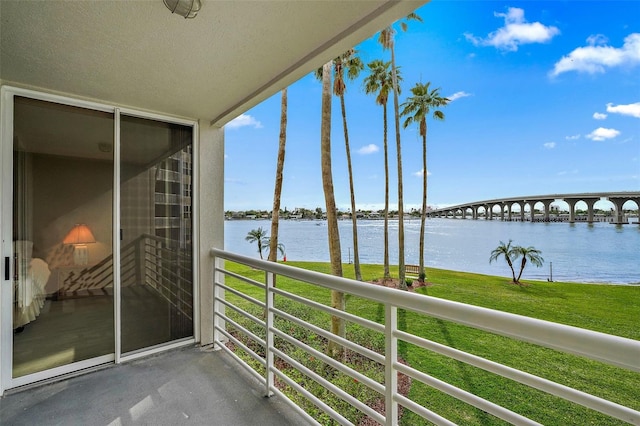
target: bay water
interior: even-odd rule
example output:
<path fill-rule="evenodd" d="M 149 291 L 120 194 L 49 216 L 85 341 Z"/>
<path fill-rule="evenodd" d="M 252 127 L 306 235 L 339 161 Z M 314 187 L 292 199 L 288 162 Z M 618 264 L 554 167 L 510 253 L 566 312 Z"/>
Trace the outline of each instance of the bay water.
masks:
<path fill-rule="evenodd" d="M 544 280 L 565 281 L 589 283 L 640 284 L 640 228 L 639 224 L 613 225 L 605 222 L 590 224 L 511 222 L 464 219 L 443 219 L 433 218 L 426 221 L 425 248 L 425 266 L 444 269 L 511 277 L 511 272 L 503 257 L 490 264 L 489 259 L 491 252 L 501 242 L 512 240 L 514 245 L 531 246 L 541 250 L 544 264 L 539 268 L 527 263 L 522 279 Z M 288 260 L 329 262 L 326 220 L 281 220 L 279 226 L 279 240 L 284 246 Z M 384 220 L 358 220 L 359 261 L 364 264 L 383 264 Z M 270 220 L 226 220 L 225 225 L 225 250 L 258 258 L 257 244 L 245 241 L 248 231 L 261 227 L 268 233 L 270 229 Z M 418 265 L 420 219 L 405 220 L 405 263 Z M 339 226 L 343 263 L 353 262 L 352 224 L 350 220 L 340 220 Z M 398 220 L 389 220 L 390 262 L 393 266 L 398 264 Z M 515 267 L 518 274 L 519 260 Z"/>

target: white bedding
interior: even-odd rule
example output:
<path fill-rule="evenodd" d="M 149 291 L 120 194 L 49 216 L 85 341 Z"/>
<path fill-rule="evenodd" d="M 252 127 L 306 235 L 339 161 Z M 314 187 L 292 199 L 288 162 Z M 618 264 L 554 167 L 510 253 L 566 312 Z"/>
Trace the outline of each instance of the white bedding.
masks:
<path fill-rule="evenodd" d="M 30 248 L 16 242 L 16 253 L 18 257 L 17 267 L 18 279 L 15 285 L 15 302 L 13 323 L 14 329 L 22 326 L 36 319 L 40 312 L 44 304 L 46 295 L 45 291 L 45 287 L 51 273 L 47 264 L 44 260 L 37 258 L 30 259 Z"/>

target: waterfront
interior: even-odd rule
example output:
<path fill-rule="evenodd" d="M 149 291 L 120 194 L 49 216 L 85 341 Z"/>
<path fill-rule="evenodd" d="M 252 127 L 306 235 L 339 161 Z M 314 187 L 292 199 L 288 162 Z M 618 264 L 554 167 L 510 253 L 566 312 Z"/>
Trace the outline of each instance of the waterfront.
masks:
<path fill-rule="evenodd" d="M 496 263 L 489 264 L 490 252 L 502 241 L 512 239 L 514 244 L 525 246 L 533 246 L 540 250 L 545 261 L 543 268 L 527 265 L 522 279 L 546 280 L 550 276 L 549 263 L 553 264 L 553 280 L 592 283 L 640 284 L 640 225 L 617 226 L 606 223 L 586 224 L 511 222 L 459 219 L 428 219 L 425 240 L 425 265 L 430 267 L 510 277 L 511 273 L 503 259 Z M 282 220 L 279 227 L 280 240 L 285 246 L 288 260 L 311 261 L 328 261 L 326 221 L 308 221 Z M 359 220 L 358 224 L 360 259 L 361 263 L 383 264 L 383 220 Z M 225 222 L 225 249 L 236 253 L 257 257 L 257 246 L 244 240 L 250 230 L 260 227 L 270 231 L 270 220 L 231 220 Z M 415 219 L 405 221 L 405 248 L 407 264 L 417 264 L 420 221 Z M 343 263 L 353 259 L 351 221 L 339 221 Z M 390 263 L 397 264 L 398 255 L 397 240 L 397 221 L 389 221 Z"/>

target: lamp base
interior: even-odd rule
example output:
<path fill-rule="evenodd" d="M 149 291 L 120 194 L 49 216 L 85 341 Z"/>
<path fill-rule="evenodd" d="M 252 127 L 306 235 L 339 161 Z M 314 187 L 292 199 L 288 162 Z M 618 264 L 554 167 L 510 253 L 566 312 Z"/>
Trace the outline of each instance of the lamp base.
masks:
<path fill-rule="evenodd" d="M 88 263 L 88 251 L 87 246 L 82 244 L 83 245 L 79 244 L 74 246 L 74 250 L 73 254 L 74 262 L 77 265 L 87 265 Z"/>

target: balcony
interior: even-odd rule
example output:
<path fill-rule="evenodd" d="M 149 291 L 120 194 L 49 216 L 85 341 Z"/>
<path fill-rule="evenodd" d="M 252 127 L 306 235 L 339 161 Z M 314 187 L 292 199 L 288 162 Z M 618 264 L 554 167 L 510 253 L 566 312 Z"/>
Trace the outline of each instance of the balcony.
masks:
<path fill-rule="evenodd" d="M 246 257 L 213 248 L 214 276 L 214 343 L 212 347 L 179 349 L 8 395 L 0 400 L 0 422 L 4 424 L 45 424 L 54 419 L 60 424 L 212 424 L 263 425 L 320 424 L 453 424 L 451 417 L 461 424 L 624 424 L 640 424 L 639 402 L 621 403 L 620 394 L 637 387 L 640 377 L 640 345 L 638 341 L 526 317 L 387 288 Z M 558 372 L 554 377 L 541 377 L 534 365 L 527 368 L 496 362 L 490 348 L 491 336 L 524 345 L 529 354 L 545 353 L 545 362 Z M 476 347 L 463 351 L 454 339 L 444 343 L 424 338 L 407 320 L 412 315 L 434 319 L 445 328 L 460 327 L 477 337 Z M 435 377 L 427 363 L 407 362 L 400 357 L 408 344 L 451 366 L 452 377 Z M 571 359 L 607 373 L 610 383 L 598 383 L 587 376 L 579 378 L 580 385 L 573 388 L 565 383 L 564 376 L 581 376 L 586 370 L 568 368 L 565 362 Z M 451 402 L 444 410 L 405 392 L 407 381 L 447 396 Z M 490 397 L 500 393 L 506 382 L 516 382 L 523 394 L 514 396 L 514 402 L 501 406 Z M 348 296 L 346 313 L 330 307 L 329 290 L 338 290 Z M 347 340 L 329 333 L 330 318 L 338 316 L 347 323 Z M 342 356 L 328 356 L 319 343 L 332 341 L 347 349 Z M 469 406 L 478 418 L 459 419 L 460 406 Z M 326 316 L 323 325 L 309 319 L 309 312 Z M 379 376 L 362 367 L 369 364 L 379 365 Z M 482 378 L 479 386 L 469 388 L 468 383 L 476 375 Z M 303 292 L 292 292 L 294 282 L 306 286 Z M 378 395 L 378 404 L 370 404 L 370 395 Z M 554 406 L 551 413 L 539 414 L 548 405 Z M 375 319 L 366 315 L 374 305 Z M 570 417 L 575 406 L 579 417 Z"/>
<path fill-rule="evenodd" d="M 264 398 L 255 380 L 248 376 L 224 354 L 207 349 L 190 347 L 175 350 L 45 385 L 6 394 L 0 401 L 0 425 L 43 425 L 48 424 L 71 425 L 175 425 L 186 424 L 203 425 L 252 425 L 258 418 L 263 426 L 300 425 L 306 423 L 290 407 L 276 398 Z"/>
<path fill-rule="evenodd" d="M 640 341 L 402 291 L 249 258 L 214 249 L 215 268 L 214 287 L 214 345 L 234 358 L 263 385 L 265 394 L 285 398 L 289 396 L 324 424 L 504 424 L 640 424 L 639 402 L 633 398 L 640 380 Z M 341 291 L 348 298 L 346 312 L 334 309 L 329 290 Z M 346 322 L 346 339 L 328 332 L 336 316 Z M 441 338 L 428 338 L 422 327 L 424 317 L 431 319 Z M 346 348 L 341 356 L 327 356 L 327 341 Z M 403 359 L 410 344 L 421 356 Z M 427 388 L 424 393 L 406 391 L 408 379 L 412 388 Z M 379 374 L 372 373 L 371 365 L 379 365 Z M 495 348 L 511 351 L 505 357 Z M 466 346 L 461 342 L 463 334 L 468 341 Z"/>

